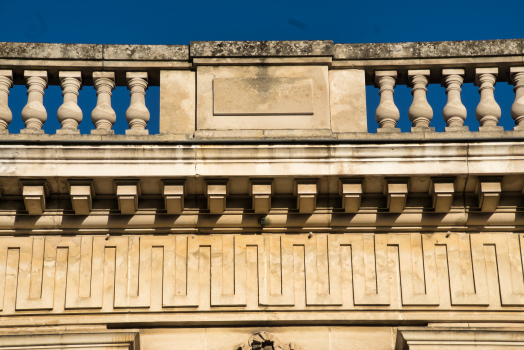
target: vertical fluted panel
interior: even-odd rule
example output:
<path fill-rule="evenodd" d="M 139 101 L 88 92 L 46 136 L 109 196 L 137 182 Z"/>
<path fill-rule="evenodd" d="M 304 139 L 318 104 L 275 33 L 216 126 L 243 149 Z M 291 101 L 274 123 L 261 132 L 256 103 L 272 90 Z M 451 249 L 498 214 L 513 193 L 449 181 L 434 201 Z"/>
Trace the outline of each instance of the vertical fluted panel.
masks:
<path fill-rule="evenodd" d="M 414 128 L 428 128 L 433 116 L 433 111 L 427 100 L 426 96 L 427 92 L 428 78 L 430 74 L 430 70 L 410 70 L 408 73 L 409 81 L 412 88 L 413 101 L 408 112 L 408 116 Z"/>
<path fill-rule="evenodd" d="M 524 67 L 510 67 L 510 78 L 514 85 L 515 99 L 510 111 L 511 115 L 515 122 L 515 130 L 524 130 Z"/>
<path fill-rule="evenodd" d="M 467 131 L 468 127 L 464 125 L 467 115 L 467 111 L 461 100 L 461 88 L 463 81 L 463 77 L 466 72 L 462 69 L 443 69 L 442 74 L 442 85 L 446 87 L 447 103 L 443 110 L 443 118 L 447 125 L 445 129 L 447 131 Z"/>
<path fill-rule="evenodd" d="M 375 114 L 376 120 L 379 125 L 379 131 L 385 132 L 392 131 L 401 131 L 395 127 L 400 117 L 399 111 L 394 102 L 394 88 L 396 83 L 397 71 L 377 71 L 375 74 L 375 79 L 376 85 L 380 88 L 379 92 L 380 96 L 380 102 Z"/>
<path fill-rule="evenodd" d="M 116 114 L 111 106 L 111 100 L 112 92 L 115 87 L 115 76 L 114 72 L 93 72 L 93 80 L 94 86 L 97 92 L 97 104 L 91 114 L 91 119 L 97 129 L 91 131 L 92 134 L 114 134 L 112 127 L 116 121 Z"/>
<path fill-rule="evenodd" d="M 79 71 L 60 71 L 59 75 L 62 91 L 63 99 L 63 103 L 59 108 L 57 114 L 58 120 L 61 124 L 61 129 L 57 130 L 57 134 L 79 134 L 78 126 L 82 120 L 83 115 L 81 110 L 77 103 L 79 94 L 78 92 L 82 85 L 81 72 Z"/>
<path fill-rule="evenodd" d="M 494 97 L 494 87 L 498 73 L 498 68 L 476 68 L 475 80 L 476 86 L 479 86 L 480 101 L 476 109 L 476 117 L 480 124 L 479 132 L 483 129 L 492 129 L 497 127 L 501 114 L 501 110 Z M 501 129 L 501 127 L 496 129 Z"/>
<path fill-rule="evenodd" d="M 12 120 L 12 113 L 8 105 L 9 90 L 13 85 L 13 78 L 11 70 L 0 70 L 0 134 L 8 134 L 8 126 Z"/>
<path fill-rule="evenodd" d="M 44 91 L 47 87 L 48 78 L 46 71 L 24 71 L 24 75 L 26 82 L 28 98 L 28 101 L 22 111 L 22 119 L 25 124 L 25 129 L 21 130 L 21 133 L 44 133 L 42 128 L 47 119 L 47 112 L 43 104 Z"/>
<path fill-rule="evenodd" d="M 150 114 L 145 104 L 145 91 L 148 86 L 148 77 L 147 72 L 127 72 L 126 77 L 131 99 L 129 107 L 126 112 L 126 119 L 129 124 L 130 129 L 126 131 L 126 135 L 147 135 L 150 133 L 145 129 L 150 118 Z"/>

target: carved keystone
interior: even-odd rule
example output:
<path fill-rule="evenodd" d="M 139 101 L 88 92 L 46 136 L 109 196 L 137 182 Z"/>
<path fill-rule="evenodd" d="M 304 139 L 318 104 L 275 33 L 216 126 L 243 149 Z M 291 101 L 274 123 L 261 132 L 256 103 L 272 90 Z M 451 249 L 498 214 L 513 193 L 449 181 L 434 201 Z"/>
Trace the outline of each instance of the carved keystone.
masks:
<path fill-rule="evenodd" d="M 206 180 L 206 193 L 208 205 L 208 208 L 211 214 L 221 214 L 225 211 L 226 207 L 226 198 L 228 194 L 228 179 L 221 180 Z"/>
<path fill-rule="evenodd" d="M 454 178 L 432 178 L 430 184 L 430 188 L 429 193 L 432 197 L 433 208 L 434 208 L 436 213 L 445 213 L 449 212 L 452 204 L 454 192 Z"/>
<path fill-rule="evenodd" d="M 92 180 L 69 180 L 68 183 L 70 188 L 70 192 L 73 210 L 74 210 L 76 215 L 89 215 L 91 211 L 92 207 L 92 198 L 95 194 L 94 184 Z"/>
<path fill-rule="evenodd" d="M 47 183 L 45 180 L 22 180 L 21 183 L 23 190 L 22 192 L 26 209 L 30 215 L 42 215 L 45 210 L 46 206 L 46 198 L 49 194 Z"/>
<path fill-rule="evenodd" d="M 346 213 L 357 213 L 360 207 L 363 190 L 362 186 L 363 180 L 362 178 L 357 178 L 355 179 L 340 179 L 339 184 L 339 194 L 342 198 L 342 207 Z"/>
<path fill-rule="evenodd" d="M 273 193 L 272 184 L 274 179 L 251 179 L 250 194 L 252 197 L 253 209 L 256 214 L 266 214 L 270 212 L 271 206 L 271 197 Z"/>
<path fill-rule="evenodd" d="M 316 202 L 318 191 L 317 189 L 318 179 L 295 179 L 295 185 L 294 194 L 297 199 L 297 208 L 301 214 L 309 214 L 313 213 L 316 208 Z"/>
<path fill-rule="evenodd" d="M 138 198 L 141 194 L 140 184 L 139 180 L 115 180 L 116 190 L 116 194 L 118 201 L 120 210 L 122 214 L 130 215 L 134 215 L 138 208 Z"/>
<path fill-rule="evenodd" d="M 166 210 L 168 214 L 181 214 L 184 209 L 184 198 L 186 194 L 185 186 L 186 180 L 181 179 L 179 180 L 162 180 L 163 184 L 163 193 L 165 205 Z"/>
<path fill-rule="evenodd" d="M 501 178 L 479 178 L 477 182 L 475 193 L 478 196 L 479 206 L 482 212 L 494 212 L 497 208 L 499 203 L 501 192 Z"/>
<path fill-rule="evenodd" d="M 404 210 L 407 198 L 408 190 L 409 179 L 405 178 L 390 178 L 385 180 L 384 194 L 387 198 L 387 207 L 390 213 L 400 213 Z"/>

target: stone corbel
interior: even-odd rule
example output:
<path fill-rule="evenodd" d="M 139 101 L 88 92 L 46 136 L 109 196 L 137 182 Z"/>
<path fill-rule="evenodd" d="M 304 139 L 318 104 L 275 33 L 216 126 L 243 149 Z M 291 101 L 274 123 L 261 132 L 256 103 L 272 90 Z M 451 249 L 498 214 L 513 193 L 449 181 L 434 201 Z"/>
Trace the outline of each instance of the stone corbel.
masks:
<path fill-rule="evenodd" d="M 70 192 L 73 210 L 74 210 L 76 215 L 89 215 L 92 209 L 92 199 L 95 194 L 94 184 L 92 180 L 69 180 L 68 183 L 70 190 Z"/>
<path fill-rule="evenodd" d="M 168 214 L 181 214 L 184 209 L 184 198 L 187 194 L 185 187 L 186 180 L 181 179 L 179 180 L 162 180 L 163 184 L 163 193 L 165 205 L 165 208 Z"/>
<path fill-rule="evenodd" d="M 354 213 L 358 212 L 361 203 L 361 199 L 363 192 L 363 188 L 362 184 L 363 182 L 363 178 L 357 178 L 351 179 L 339 179 L 339 194 L 342 199 L 342 207 L 346 213 Z"/>
<path fill-rule="evenodd" d="M 26 209 L 30 215 L 42 215 L 46 208 L 46 198 L 49 194 L 49 191 L 47 183 L 45 180 L 21 180 L 22 189 L 23 197 Z"/>
<path fill-rule="evenodd" d="M 493 212 L 497 209 L 499 202 L 501 194 L 501 177 L 491 177 L 487 178 L 479 177 L 477 183 L 475 193 L 478 197 L 479 207 L 482 212 Z"/>
<path fill-rule="evenodd" d="M 118 200 L 119 208 L 122 214 L 130 215 L 134 215 L 138 209 L 138 198 L 141 194 L 140 184 L 139 180 L 115 180 L 116 191 L 116 195 Z"/>
<path fill-rule="evenodd" d="M 251 179 L 250 182 L 250 194 L 252 197 L 253 209 L 256 214 L 266 214 L 270 212 L 271 206 L 271 198 L 273 194 L 273 189 L 272 187 L 273 179 Z"/>
<path fill-rule="evenodd" d="M 454 192 L 454 178 L 431 178 L 429 193 L 432 197 L 432 203 L 436 213 L 445 213 L 449 212 L 452 204 Z"/>
<path fill-rule="evenodd" d="M 295 181 L 294 194 L 297 199 L 297 208 L 301 214 L 309 214 L 313 213 L 316 208 L 316 201 L 318 193 L 317 187 L 318 183 L 318 179 L 296 179 Z"/>
<path fill-rule="evenodd" d="M 208 208 L 211 214 L 221 214 L 225 211 L 226 207 L 226 198 L 228 194 L 228 179 L 221 179 L 219 180 L 206 180 L 206 195 L 208 204 Z"/>
<path fill-rule="evenodd" d="M 384 194 L 387 198 L 387 207 L 390 213 L 400 213 L 404 210 L 406 203 L 408 193 L 409 183 L 409 178 L 386 178 L 385 181 Z"/>

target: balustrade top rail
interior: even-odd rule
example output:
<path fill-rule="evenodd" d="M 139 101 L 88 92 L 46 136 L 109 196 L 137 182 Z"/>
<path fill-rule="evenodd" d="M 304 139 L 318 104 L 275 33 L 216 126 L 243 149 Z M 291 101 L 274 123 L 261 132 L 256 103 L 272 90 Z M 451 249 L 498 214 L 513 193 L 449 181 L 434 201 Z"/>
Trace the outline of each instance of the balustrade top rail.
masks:
<path fill-rule="evenodd" d="M 116 86 L 128 86 L 132 100 L 125 116 L 130 128 L 125 135 L 148 136 L 147 124 L 150 118 L 144 97 L 148 86 L 161 86 L 160 133 L 172 135 L 168 139 L 258 139 L 263 138 L 378 139 L 435 139 L 473 136 L 463 124 L 467 116 L 474 114 L 479 122 L 482 137 L 524 137 L 524 39 L 504 40 L 352 44 L 336 44 L 331 41 L 268 41 L 246 42 L 222 41 L 196 41 L 186 45 L 112 45 L 86 44 L 0 43 L 0 139 L 14 139 L 6 130 L 13 117 L 8 105 L 9 89 L 15 84 L 27 86 L 28 102 L 21 115 L 26 127 L 20 132 L 30 138 L 43 134 L 42 126 L 48 118 L 43 102 L 44 90 L 50 85 L 61 85 L 64 101 L 56 116 L 63 127 L 56 134 L 79 134 L 78 126 L 84 116 L 76 102 L 82 85 L 94 85 L 98 97 L 97 106 L 91 113 L 91 119 L 96 128 L 91 134 L 113 137 L 112 128 L 117 116 L 111 107 L 111 94 Z M 301 111 L 293 110 L 282 112 L 281 92 L 272 95 L 278 105 L 270 112 L 257 110 L 259 90 L 241 98 L 253 98 L 252 105 L 223 105 L 224 111 L 212 110 L 217 94 L 214 80 L 199 72 L 198 67 L 218 67 L 231 69 L 222 77 L 232 78 L 221 85 L 233 91 L 246 91 L 239 84 L 263 77 L 273 91 L 279 91 L 285 85 L 297 93 L 290 98 L 298 98 L 296 106 L 310 106 Z M 493 93 L 496 82 L 508 82 L 514 85 L 515 100 L 510 114 L 515 121 L 515 130 L 507 134 L 498 125 L 501 112 Z M 445 85 L 448 102 L 442 113 L 448 133 L 436 133 L 430 125 L 434 113 L 426 99 L 427 85 L 434 83 Z M 413 127 L 409 135 L 402 135 L 396 125 L 401 117 L 393 98 L 395 85 L 407 85 L 412 88 L 413 102 L 408 114 Z M 379 87 L 381 99 L 375 114 L 379 126 L 378 135 L 367 135 L 365 84 Z M 475 113 L 468 112 L 460 100 L 461 85 L 473 81 L 479 87 L 480 101 Z M 310 97 L 306 91 L 309 83 L 324 95 Z M 301 73 L 278 70 L 280 66 L 301 67 Z M 257 72 L 254 77 L 241 70 L 242 65 L 253 67 Z M 236 116 L 247 115 L 245 126 Z M 275 118 L 282 113 L 296 117 Z M 269 122 L 263 123 L 256 116 L 263 116 Z M 314 73 L 314 67 L 322 68 L 321 73 Z M 205 89 L 214 89 L 210 96 Z"/>

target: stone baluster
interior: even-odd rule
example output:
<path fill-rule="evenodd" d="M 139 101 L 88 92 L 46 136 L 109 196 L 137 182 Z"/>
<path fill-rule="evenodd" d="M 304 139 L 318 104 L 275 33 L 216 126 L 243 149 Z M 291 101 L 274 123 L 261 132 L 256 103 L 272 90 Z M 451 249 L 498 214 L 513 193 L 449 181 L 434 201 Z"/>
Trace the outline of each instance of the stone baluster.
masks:
<path fill-rule="evenodd" d="M 81 110 L 77 103 L 79 94 L 78 92 L 82 86 L 81 71 L 59 71 L 59 77 L 61 85 L 63 98 L 63 103 L 59 108 L 57 114 L 58 120 L 61 124 L 62 128 L 57 130 L 57 134 L 79 134 L 78 126 L 82 120 L 83 115 Z"/>
<path fill-rule="evenodd" d="M 426 96 L 427 92 L 428 78 L 430 74 L 430 70 L 409 70 L 408 73 L 409 82 L 412 87 L 413 102 L 408 111 L 408 116 L 412 124 L 411 132 L 423 132 L 434 131 L 434 128 L 429 127 L 433 115 L 433 111 L 427 100 Z"/>
<path fill-rule="evenodd" d="M 396 71 L 377 71 L 375 74 L 375 80 L 376 86 L 380 88 L 379 92 L 380 96 L 380 102 L 375 114 L 376 120 L 379 125 L 377 132 L 400 132 L 400 129 L 395 127 L 400 117 L 399 111 L 395 104 L 393 99 L 394 89 L 396 83 L 397 73 Z"/>
<path fill-rule="evenodd" d="M 28 98 L 28 102 L 23 109 L 21 114 L 26 128 L 21 130 L 21 133 L 34 134 L 43 134 L 42 126 L 47 121 L 47 112 L 43 104 L 44 91 L 47 87 L 48 79 L 46 71 L 33 71 L 27 70 L 23 72 L 26 82 Z"/>
<path fill-rule="evenodd" d="M 13 78 L 11 70 L 0 70 L 0 134 L 8 134 L 8 126 L 12 120 L 12 113 L 8 105 L 9 90 L 13 85 Z"/>
<path fill-rule="evenodd" d="M 150 114 L 145 104 L 145 91 L 148 87 L 148 76 L 147 72 L 127 72 L 126 75 L 127 83 L 131 98 L 130 105 L 126 112 L 126 119 L 129 124 L 130 129 L 126 131 L 126 135 L 148 135 L 149 133 L 146 127 L 150 118 Z"/>
<path fill-rule="evenodd" d="M 443 118 L 447 125 L 445 129 L 446 132 L 468 131 L 468 127 L 464 125 L 467 115 L 467 111 L 461 100 L 461 88 L 463 81 L 463 77 L 465 74 L 465 69 L 443 69 L 442 74 L 442 86 L 446 87 L 447 103 L 443 110 Z"/>
<path fill-rule="evenodd" d="M 114 134 L 112 127 L 116 121 L 116 114 L 111 106 L 111 100 L 112 92 L 115 87 L 115 76 L 114 72 L 93 72 L 93 80 L 94 86 L 97 91 L 97 104 L 91 114 L 91 119 L 97 129 L 91 131 L 91 134 Z"/>
<path fill-rule="evenodd" d="M 524 130 L 524 67 L 510 67 L 510 81 L 514 84 L 515 100 L 511 108 L 510 112 L 512 117 L 515 121 L 515 125 L 514 130 Z"/>
<path fill-rule="evenodd" d="M 480 101 L 476 109 L 476 117 L 480 124 L 479 131 L 503 130 L 503 127 L 497 127 L 501 114 L 501 110 L 494 97 L 494 86 L 496 83 L 496 79 L 498 75 L 498 68 L 477 68 L 475 74 L 475 85 L 479 87 Z"/>

